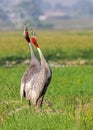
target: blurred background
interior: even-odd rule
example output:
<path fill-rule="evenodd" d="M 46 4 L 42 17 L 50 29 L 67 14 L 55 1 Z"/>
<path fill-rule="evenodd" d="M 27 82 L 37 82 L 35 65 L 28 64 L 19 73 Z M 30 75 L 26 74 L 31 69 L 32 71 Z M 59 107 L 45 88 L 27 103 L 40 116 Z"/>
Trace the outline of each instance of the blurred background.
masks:
<path fill-rule="evenodd" d="M 93 0 L 54 0 L 53 1 L 47 0 L 2 0 L 0 3 L 0 30 L 11 29 L 20 29 L 22 28 L 24 23 L 27 22 L 32 26 L 37 27 L 35 28 L 54 29 L 93 29 Z"/>

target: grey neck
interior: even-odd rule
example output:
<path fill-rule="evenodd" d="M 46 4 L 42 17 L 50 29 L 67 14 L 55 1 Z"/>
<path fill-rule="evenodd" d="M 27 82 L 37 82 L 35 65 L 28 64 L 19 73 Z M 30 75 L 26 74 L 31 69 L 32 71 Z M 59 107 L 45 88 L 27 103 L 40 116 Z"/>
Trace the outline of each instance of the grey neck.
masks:
<path fill-rule="evenodd" d="M 31 43 L 29 43 L 31 54 L 31 58 L 32 60 L 35 56 L 33 48 Z"/>
<path fill-rule="evenodd" d="M 41 49 L 39 48 L 36 49 L 38 50 L 40 57 L 41 61 L 41 65 L 46 65 L 47 66 L 48 65 L 45 58 L 42 53 Z"/>

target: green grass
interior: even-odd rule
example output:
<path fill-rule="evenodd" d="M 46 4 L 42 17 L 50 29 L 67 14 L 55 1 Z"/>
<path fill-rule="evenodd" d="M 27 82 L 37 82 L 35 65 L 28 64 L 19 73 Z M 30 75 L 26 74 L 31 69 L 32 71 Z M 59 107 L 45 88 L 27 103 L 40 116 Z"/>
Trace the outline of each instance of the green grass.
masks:
<path fill-rule="evenodd" d="M 92 130 L 93 126 L 93 64 L 93 59 L 92 61 L 93 53 L 93 31 L 74 31 L 70 32 L 62 31 L 38 31 L 37 38 L 41 48 L 46 58 L 52 62 L 60 63 L 63 66 L 57 67 L 52 67 L 52 71 L 53 75 L 51 83 L 49 87 L 45 96 L 53 105 L 49 108 L 43 102 L 43 108 L 42 112 L 38 112 L 38 111 L 34 109 L 33 104 L 31 107 L 29 112 L 26 100 L 27 99 L 23 99 L 23 103 L 20 102 L 20 94 L 19 96 L 21 78 L 26 69 L 28 65 L 21 64 L 17 64 L 9 67 L 5 67 L 4 65 L 6 61 L 17 62 L 22 61 L 28 58 L 30 58 L 30 54 L 28 46 L 22 35 L 22 31 L 18 32 L 0 32 L 0 130 Z M 80 65 L 76 64 L 83 60 L 87 60 L 87 64 Z M 66 64 L 69 60 L 71 64 Z M 71 63 L 75 61 L 73 66 Z M 36 53 L 36 48 L 35 51 Z"/>
<path fill-rule="evenodd" d="M 45 56 L 48 60 L 53 60 L 58 61 L 62 59 L 63 60 L 67 59 L 68 60 L 76 60 L 81 59 L 90 60 L 91 62 L 93 55 L 93 42 L 92 44 L 93 38 L 93 31 L 85 31 L 87 32 L 81 31 L 76 31 L 78 32 L 73 31 L 69 32 L 71 31 L 65 32 L 67 31 L 37 31 L 37 39 L 42 50 Z M 23 34 L 22 36 L 23 31 L 17 32 L 13 32 L 9 31 L 11 32 L 0 32 L 0 64 L 3 64 L 6 60 L 11 61 L 15 60 L 20 61 L 21 61 L 27 58 L 28 56 L 30 59 L 30 54 L 28 45 L 23 36 Z M 36 53 L 36 49 L 34 47 L 35 51 Z"/>
<path fill-rule="evenodd" d="M 53 78 L 51 83 L 45 96 L 52 104 L 52 108 L 48 108 L 45 104 L 44 102 L 43 107 L 43 111 L 42 113 L 36 112 L 32 105 L 31 107 L 30 114 L 27 107 L 27 103 L 24 98 L 22 104 L 21 104 L 19 95 L 20 83 L 21 77 L 25 70 L 27 66 L 25 66 L 17 65 L 16 67 L 10 68 L 0 67 L 0 88 L 1 92 L 0 97 L 0 108 L 1 106 L 0 112 L 1 126 L 1 130 L 18 130 L 22 129 L 27 130 L 33 129 L 31 130 L 39 130 L 43 129 L 48 130 L 46 129 L 61 130 L 71 130 L 77 128 L 81 130 L 85 129 L 90 130 L 92 130 L 93 126 L 93 103 L 92 105 L 93 99 L 93 67 L 91 66 L 83 66 L 59 68 L 52 68 L 53 74 Z M 23 109 L 18 111 L 15 110 L 21 108 L 23 107 Z"/>

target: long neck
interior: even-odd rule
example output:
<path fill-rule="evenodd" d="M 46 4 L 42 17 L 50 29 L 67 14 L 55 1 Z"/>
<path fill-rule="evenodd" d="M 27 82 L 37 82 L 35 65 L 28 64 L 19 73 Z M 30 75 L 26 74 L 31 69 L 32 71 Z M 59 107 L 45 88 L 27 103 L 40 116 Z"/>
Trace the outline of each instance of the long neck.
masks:
<path fill-rule="evenodd" d="M 31 59 L 35 58 L 35 56 L 32 45 L 33 44 L 29 43 L 31 55 Z"/>
<path fill-rule="evenodd" d="M 47 65 L 46 59 L 45 59 L 43 54 L 40 48 L 38 47 L 37 49 L 40 57 L 41 63 L 41 65 L 46 64 Z"/>

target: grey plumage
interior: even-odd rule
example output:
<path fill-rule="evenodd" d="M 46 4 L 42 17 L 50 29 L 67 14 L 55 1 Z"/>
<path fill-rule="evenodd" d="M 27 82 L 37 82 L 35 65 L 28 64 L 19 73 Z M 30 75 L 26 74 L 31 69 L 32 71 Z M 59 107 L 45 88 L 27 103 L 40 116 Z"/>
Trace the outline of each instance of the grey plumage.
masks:
<path fill-rule="evenodd" d="M 50 68 L 49 67 L 48 62 L 47 64 L 46 60 L 43 55 L 41 50 L 40 49 L 38 45 L 35 37 L 33 37 L 32 36 L 32 43 L 36 46 L 39 53 L 40 58 L 41 62 L 40 60 L 41 66 L 40 67 L 40 71 L 34 75 L 34 79 L 32 80 L 34 80 L 32 84 L 34 90 L 36 94 L 35 100 L 34 104 L 35 103 L 37 107 L 42 106 L 43 99 L 48 86 L 51 80 L 52 74 L 52 72 Z M 33 39 L 34 38 L 34 41 Z"/>
<path fill-rule="evenodd" d="M 23 94 L 30 103 L 30 101 L 32 102 L 34 106 L 38 107 L 42 106 L 44 96 L 46 92 L 48 86 L 51 80 L 52 74 L 51 70 L 48 65 L 48 64 L 45 59 L 38 45 L 35 37 L 33 35 L 29 41 L 29 37 L 27 32 L 26 35 L 27 33 L 27 39 L 25 39 L 29 42 L 30 42 L 31 55 L 31 62 L 29 67 L 25 73 L 24 74 L 21 81 L 20 94 L 22 100 L 22 98 Z M 35 56 L 35 55 L 32 48 L 31 42 L 36 46 L 40 56 L 40 63 Z M 27 30 L 27 29 L 28 28 L 24 29 Z"/>
<path fill-rule="evenodd" d="M 30 43 L 29 33 L 28 35 L 28 30 L 27 26 L 25 26 L 24 31 L 24 36 L 27 41 L 29 44 L 30 49 L 31 53 L 31 59 L 30 66 L 28 67 L 21 80 L 21 84 L 20 91 L 21 101 L 23 96 L 27 98 L 27 92 L 26 89 L 27 91 L 26 86 L 27 88 L 26 84 L 32 79 L 34 74 L 38 72 L 40 68 L 40 63 L 37 59 L 34 53 L 31 42 Z"/>

